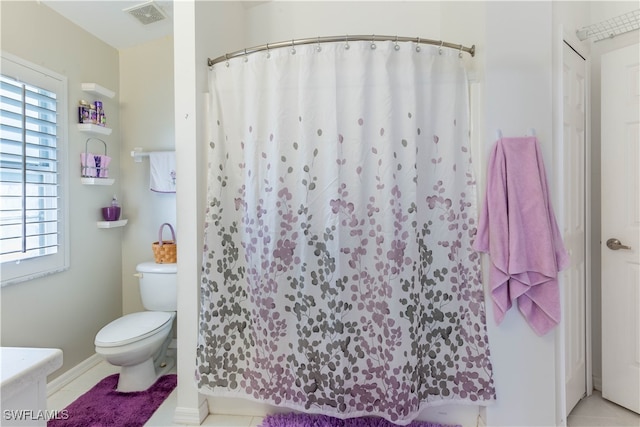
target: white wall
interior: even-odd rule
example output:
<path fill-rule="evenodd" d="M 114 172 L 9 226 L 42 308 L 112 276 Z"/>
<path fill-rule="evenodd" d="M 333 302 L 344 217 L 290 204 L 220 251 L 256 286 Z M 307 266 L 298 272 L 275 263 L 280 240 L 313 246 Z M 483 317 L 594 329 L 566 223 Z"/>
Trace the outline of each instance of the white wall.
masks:
<path fill-rule="evenodd" d="M 155 193 L 149 190 L 149 159 L 145 157 L 141 163 L 135 163 L 130 153 L 135 147 L 141 147 L 145 151 L 175 151 L 174 102 L 173 37 L 166 37 L 120 51 L 121 154 L 120 159 L 122 181 L 127 184 L 122 187 L 121 201 L 129 221 L 122 236 L 122 276 L 123 314 L 145 310 L 141 302 L 137 277 L 133 276 L 137 263 L 154 260 L 151 243 L 158 240 L 159 226 L 167 221 L 173 226 L 179 240 L 176 219 L 176 194 Z M 164 239 L 170 238 L 170 231 L 165 226 Z"/>
<path fill-rule="evenodd" d="M 68 107 L 69 129 L 68 136 L 70 239 L 71 266 L 67 271 L 7 287 L 1 289 L 1 346 L 61 347 L 65 364 L 51 378 L 55 377 L 94 354 L 94 336 L 102 326 L 121 315 L 122 296 L 120 283 L 121 273 L 121 243 L 122 229 L 97 229 L 96 221 L 101 220 L 99 208 L 109 204 L 113 193 L 119 193 L 122 185 L 119 169 L 120 158 L 118 52 L 36 1 L 1 2 L 1 32 L 2 50 L 52 70 L 68 77 Z M 108 155 L 113 158 L 109 175 L 117 180 L 113 187 L 85 186 L 80 183 L 79 159 L 88 135 L 76 130 L 77 107 L 79 99 L 94 100 L 80 89 L 81 82 L 95 82 L 116 92 L 115 99 L 103 99 L 109 127 L 113 128 L 113 134 L 101 138 L 108 143 Z"/>
<path fill-rule="evenodd" d="M 246 40 L 249 46 L 261 45 L 267 42 L 287 41 L 291 39 L 350 34 L 355 35 L 385 35 L 418 36 L 437 39 L 441 31 L 441 23 L 440 14 L 441 2 L 434 2 L 344 1 L 334 2 L 312 1 L 287 1 L 283 2 L 258 2 L 255 6 L 247 7 L 245 28 Z"/>
<path fill-rule="evenodd" d="M 206 113 L 205 100 L 207 89 L 207 59 L 244 46 L 243 30 L 244 2 L 196 2 L 192 0 L 183 0 L 174 4 L 174 23 L 175 121 L 177 170 L 180 177 L 177 181 L 177 222 L 182 236 L 179 245 L 178 272 L 178 353 L 177 368 L 179 377 L 192 380 L 181 381 L 178 387 L 177 406 L 174 417 L 174 422 L 199 424 L 209 412 L 206 399 L 198 394 L 194 379 L 199 303 L 199 283 L 203 242 L 204 211 L 206 184 L 206 149 L 208 142 L 205 136 Z"/>
<path fill-rule="evenodd" d="M 552 195 L 555 196 L 554 179 L 550 166 L 552 162 L 552 77 L 551 2 L 497 2 L 488 3 L 486 13 L 486 75 L 485 120 L 486 150 L 494 142 L 496 129 L 501 129 L 504 135 L 525 135 L 530 128 L 535 128 L 545 159 Z M 492 306 L 488 304 L 490 341 L 498 399 L 496 405 L 487 408 L 487 420 L 490 425 L 529 425 L 544 426 L 555 425 L 556 396 L 555 381 L 557 367 L 555 361 L 555 330 L 539 338 L 526 323 L 515 307 L 509 312 L 500 326 L 494 324 Z"/>

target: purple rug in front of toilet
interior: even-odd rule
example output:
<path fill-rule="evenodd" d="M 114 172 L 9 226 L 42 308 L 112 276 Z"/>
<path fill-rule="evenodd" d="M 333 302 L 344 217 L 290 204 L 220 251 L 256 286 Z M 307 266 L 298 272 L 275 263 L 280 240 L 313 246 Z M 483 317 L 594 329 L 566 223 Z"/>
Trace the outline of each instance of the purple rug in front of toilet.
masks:
<path fill-rule="evenodd" d="M 48 420 L 47 427 L 142 427 L 177 385 L 177 376 L 173 374 L 162 376 L 148 389 L 144 391 L 123 393 L 116 390 L 119 374 L 114 374 L 105 378 L 87 392 L 73 402 L 63 410 L 58 412 L 56 419 Z"/>

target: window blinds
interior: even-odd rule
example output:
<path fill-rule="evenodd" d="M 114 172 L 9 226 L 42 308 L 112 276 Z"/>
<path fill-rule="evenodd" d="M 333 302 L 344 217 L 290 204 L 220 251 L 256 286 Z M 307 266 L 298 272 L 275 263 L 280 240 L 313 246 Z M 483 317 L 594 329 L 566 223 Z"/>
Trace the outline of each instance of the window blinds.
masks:
<path fill-rule="evenodd" d="M 0 261 L 16 260 L 57 253 L 58 247 L 58 222 L 59 210 L 57 126 L 57 97 L 55 93 L 35 86 L 23 83 L 3 75 L 0 79 L 0 215 Z"/>

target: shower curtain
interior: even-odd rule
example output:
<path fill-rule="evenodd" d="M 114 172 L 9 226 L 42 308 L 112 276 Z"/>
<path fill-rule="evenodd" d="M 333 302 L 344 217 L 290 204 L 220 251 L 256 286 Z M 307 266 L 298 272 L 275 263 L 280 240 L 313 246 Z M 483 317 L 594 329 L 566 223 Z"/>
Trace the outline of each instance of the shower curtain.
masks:
<path fill-rule="evenodd" d="M 465 68 L 456 51 L 450 52 L 406 42 L 346 42 L 283 48 L 254 54 L 215 65 L 210 70 L 211 112 L 207 210 L 201 286 L 201 305 L 196 378 L 200 390 L 211 395 L 241 397 L 308 412 L 340 417 L 379 416 L 401 425 L 408 424 L 426 406 L 444 403 L 482 404 L 495 398 L 485 320 L 479 255 L 470 248 L 476 231 L 476 196 L 469 149 L 468 92 Z"/>

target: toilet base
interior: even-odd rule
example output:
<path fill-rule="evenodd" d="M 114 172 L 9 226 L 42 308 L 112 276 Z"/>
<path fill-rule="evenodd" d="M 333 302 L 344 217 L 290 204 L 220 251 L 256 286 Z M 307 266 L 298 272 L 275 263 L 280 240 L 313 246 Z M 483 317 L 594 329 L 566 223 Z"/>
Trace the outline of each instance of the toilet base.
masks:
<path fill-rule="evenodd" d="M 157 378 L 158 378 L 172 371 L 176 364 L 175 359 L 171 357 L 165 357 L 164 359 L 165 363 L 164 366 L 159 366 L 161 367 L 156 368 L 157 376 L 156 374 Z"/>
<path fill-rule="evenodd" d="M 117 391 L 122 392 L 130 392 L 147 390 L 157 379 L 157 377 L 152 357 L 137 365 L 129 366 L 122 366 L 121 369 L 118 382 Z"/>
<path fill-rule="evenodd" d="M 166 355 L 163 359 L 163 363 L 156 367 L 152 358 L 151 358 L 140 364 L 132 366 L 122 366 L 117 387 L 117 391 L 122 392 L 131 392 L 147 390 L 150 386 L 154 384 L 158 378 L 170 372 L 175 366 L 175 359 Z"/>

